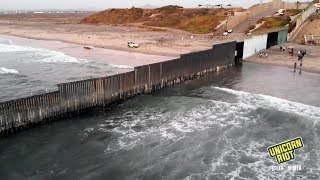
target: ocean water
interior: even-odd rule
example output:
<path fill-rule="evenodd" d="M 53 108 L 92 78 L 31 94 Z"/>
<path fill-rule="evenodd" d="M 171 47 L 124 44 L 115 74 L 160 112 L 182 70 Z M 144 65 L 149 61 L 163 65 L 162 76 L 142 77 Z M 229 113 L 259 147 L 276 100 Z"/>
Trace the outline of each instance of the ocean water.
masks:
<path fill-rule="evenodd" d="M 0 37 L 0 102 L 13 99 L 29 96 L 33 94 L 38 94 L 50 91 L 56 90 L 58 83 L 68 82 L 73 81 L 97 77 L 101 77 L 114 74 L 125 71 L 132 70 L 134 67 L 123 65 L 117 65 L 98 62 L 93 59 L 82 59 L 73 57 L 61 52 L 59 52 L 42 48 L 34 48 L 15 44 L 9 37 Z"/>
<path fill-rule="evenodd" d="M 0 144 L 0 179 L 112 179 L 116 180 L 147 179 L 166 179 L 171 180 L 182 179 L 186 180 L 203 179 L 320 179 L 320 142 L 320 75 L 290 70 L 286 68 L 245 63 L 240 67 L 234 67 L 194 81 L 188 81 L 173 87 L 163 89 L 153 94 L 138 96 L 111 108 L 56 122 L 26 131 L 12 137 L 1 139 Z M 274 158 L 269 157 L 267 147 L 296 137 L 301 137 L 304 143 L 304 147 L 295 151 L 295 159 L 282 164 L 285 170 L 274 170 L 278 165 Z M 291 166 L 301 166 L 302 170 L 294 171 L 285 168 Z"/>

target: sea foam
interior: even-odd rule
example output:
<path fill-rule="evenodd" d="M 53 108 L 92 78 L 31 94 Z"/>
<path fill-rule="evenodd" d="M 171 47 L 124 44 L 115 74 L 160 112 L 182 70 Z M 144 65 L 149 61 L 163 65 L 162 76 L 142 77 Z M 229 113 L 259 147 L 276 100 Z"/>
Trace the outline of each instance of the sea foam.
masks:
<path fill-rule="evenodd" d="M 18 74 L 19 72 L 17 70 L 5 68 L 6 67 L 0 67 L 0 74 Z"/>
<path fill-rule="evenodd" d="M 284 99 L 267 95 L 250 93 L 248 92 L 240 91 L 224 88 L 216 87 L 212 88 L 216 89 L 232 94 L 236 95 L 240 102 L 253 106 L 258 107 L 272 108 L 280 111 L 298 114 L 298 115 L 310 117 L 318 119 L 320 118 L 320 108 L 318 107 L 313 106 L 291 101 Z"/>

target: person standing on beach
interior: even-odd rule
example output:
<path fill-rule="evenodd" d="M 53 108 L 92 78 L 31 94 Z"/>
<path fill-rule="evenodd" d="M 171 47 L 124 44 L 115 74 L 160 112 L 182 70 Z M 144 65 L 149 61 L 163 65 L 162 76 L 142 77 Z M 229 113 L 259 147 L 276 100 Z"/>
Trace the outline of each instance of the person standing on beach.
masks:
<path fill-rule="evenodd" d="M 299 51 L 298 56 L 298 61 L 302 61 L 302 56 Z"/>
<path fill-rule="evenodd" d="M 292 47 L 290 52 L 289 52 L 291 55 L 292 57 L 294 54 L 294 49 Z"/>

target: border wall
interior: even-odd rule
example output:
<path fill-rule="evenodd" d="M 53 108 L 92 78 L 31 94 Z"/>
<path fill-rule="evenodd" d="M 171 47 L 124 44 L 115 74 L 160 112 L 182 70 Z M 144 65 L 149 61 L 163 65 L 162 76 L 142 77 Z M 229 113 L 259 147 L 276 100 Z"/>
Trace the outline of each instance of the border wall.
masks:
<path fill-rule="evenodd" d="M 236 41 L 214 45 L 211 49 L 187 54 L 183 54 L 180 58 L 152 64 L 136 67 L 132 71 L 111 76 L 90 79 L 60 84 L 58 86 L 58 91 L 48 93 L 14 100 L 0 103 L 0 134 L 8 134 L 17 132 L 25 128 L 60 118 L 71 113 L 80 113 L 86 110 L 96 107 L 104 107 L 116 102 L 123 101 L 131 97 L 144 93 L 149 93 L 164 87 L 170 86 L 187 80 L 194 79 L 213 72 L 225 67 L 231 66 L 235 64 Z"/>
<path fill-rule="evenodd" d="M 245 59 L 261 51 L 269 48 L 273 46 L 282 44 L 286 42 L 287 42 L 288 30 L 289 29 L 279 29 L 277 30 L 270 30 L 264 34 L 255 34 L 245 39 L 243 45 L 243 54 L 242 58 Z"/>
<path fill-rule="evenodd" d="M 215 45 L 210 49 L 186 54 L 182 54 L 179 58 L 162 62 L 135 67 L 133 71 L 123 73 L 110 76 L 58 84 L 58 91 L 48 93 L 4 102 L 0 102 L 0 134 L 8 134 L 20 131 L 25 128 L 61 118 L 69 114 L 77 114 L 96 107 L 106 107 L 113 103 L 120 102 L 137 95 L 146 93 L 150 93 L 162 88 L 170 86 L 188 80 L 195 79 L 223 68 L 241 63 L 242 59 L 247 58 L 268 47 L 286 42 L 288 31 L 282 29 L 277 31 L 259 35 L 253 35 L 241 42 L 234 41 Z"/>

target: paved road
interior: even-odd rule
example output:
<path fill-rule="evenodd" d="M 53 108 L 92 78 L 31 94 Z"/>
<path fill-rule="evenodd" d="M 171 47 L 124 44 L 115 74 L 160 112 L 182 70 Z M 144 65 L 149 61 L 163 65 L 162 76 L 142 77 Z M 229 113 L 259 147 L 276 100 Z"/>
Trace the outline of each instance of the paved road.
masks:
<path fill-rule="evenodd" d="M 250 19 L 250 26 L 253 25 L 255 25 L 261 18 L 273 15 L 274 13 L 278 11 L 278 9 L 270 9 L 266 11 L 265 11 L 258 15 L 253 17 L 250 17 L 251 21 Z M 248 31 L 249 26 L 249 22 L 247 18 L 246 20 L 241 23 L 233 29 L 233 32 L 238 33 L 244 33 L 247 29 Z"/>

